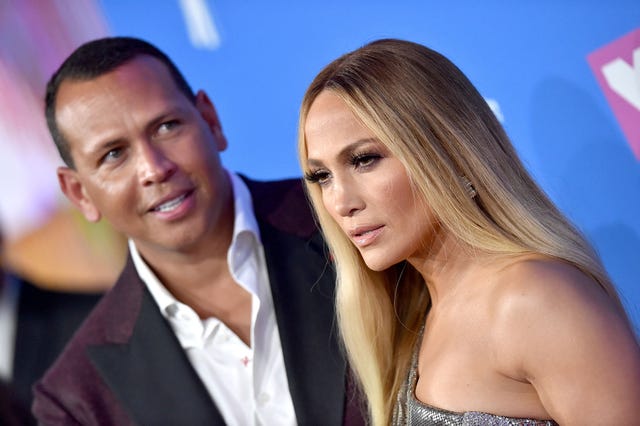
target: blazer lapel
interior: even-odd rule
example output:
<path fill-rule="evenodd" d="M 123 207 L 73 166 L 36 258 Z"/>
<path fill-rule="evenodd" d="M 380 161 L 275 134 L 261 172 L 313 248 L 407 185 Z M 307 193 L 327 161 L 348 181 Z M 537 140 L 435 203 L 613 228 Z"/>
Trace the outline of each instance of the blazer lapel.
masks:
<path fill-rule="evenodd" d="M 268 224 L 259 221 L 261 236 L 266 257 L 274 304 L 289 386 L 299 425 L 319 424 L 328 425 L 342 425 L 345 396 L 345 377 L 346 363 L 338 346 L 334 315 L 334 276 L 324 254 L 324 247 L 317 233 L 313 239 L 305 239 L 280 231 Z"/>
<path fill-rule="evenodd" d="M 163 317 L 148 290 L 144 287 L 139 315 L 130 338 L 127 343 L 96 345 L 88 347 L 89 357 L 105 381 L 138 424 L 171 425 L 178 424 L 201 425 L 224 425 L 223 419 L 180 345 L 172 330 Z"/>

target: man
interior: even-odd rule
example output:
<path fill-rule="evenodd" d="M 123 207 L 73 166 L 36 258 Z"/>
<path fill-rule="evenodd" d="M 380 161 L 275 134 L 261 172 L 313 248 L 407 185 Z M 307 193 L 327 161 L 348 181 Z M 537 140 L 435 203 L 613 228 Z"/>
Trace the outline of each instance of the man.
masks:
<path fill-rule="evenodd" d="M 54 75 L 47 86 L 46 111 L 48 126 L 66 166 L 57 170 L 62 191 L 90 222 L 104 218 L 129 238 L 130 257 L 114 288 L 104 297 L 42 381 L 35 386 L 34 413 L 42 424 L 234 424 L 238 425 L 353 424 L 361 422 L 333 327 L 333 277 L 327 265 L 324 247 L 307 206 L 299 181 L 255 182 L 224 170 L 218 154 L 228 145 L 213 104 L 202 90 L 195 95 L 173 63 L 155 47 L 139 39 L 119 37 L 95 40 L 77 48 Z"/>

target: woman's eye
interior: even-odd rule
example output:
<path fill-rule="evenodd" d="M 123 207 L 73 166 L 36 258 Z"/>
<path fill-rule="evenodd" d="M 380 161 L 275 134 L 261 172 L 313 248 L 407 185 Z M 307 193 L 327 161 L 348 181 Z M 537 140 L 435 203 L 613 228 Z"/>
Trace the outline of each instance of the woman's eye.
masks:
<path fill-rule="evenodd" d="M 358 168 L 366 168 L 372 166 L 382 157 L 378 154 L 361 154 L 355 155 L 352 159 L 352 165 Z"/>
<path fill-rule="evenodd" d="M 305 178 L 308 182 L 312 183 L 316 183 L 322 185 L 326 183 L 330 178 L 330 173 L 326 171 L 320 170 L 316 170 L 318 171 L 311 171 L 305 174 Z"/>

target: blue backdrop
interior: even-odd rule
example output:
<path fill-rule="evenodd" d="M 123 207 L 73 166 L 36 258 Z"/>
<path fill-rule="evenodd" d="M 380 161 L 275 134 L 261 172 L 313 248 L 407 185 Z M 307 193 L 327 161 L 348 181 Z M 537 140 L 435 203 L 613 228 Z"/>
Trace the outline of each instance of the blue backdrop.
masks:
<path fill-rule="evenodd" d="M 404 38 L 430 46 L 452 59 L 470 78 L 485 97 L 496 101 L 506 129 L 531 173 L 565 213 L 585 232 L 601 254 L 636 324 L 640 329 L 640 161 L 636 159 L 586 60 L 589 53 L 640 27 L 640 4 L 637 0 L 583 1 L 574 0 L 504 1 L 457 1 L 453 2 L 360 0 L 354 1 L 323 0 L 310 2 L 254 1 L 100 0 L 112 34 L 142 36 L 166 51 L 184 71 L 194 88 L 206 89 L 217 108 L 230 144 L 223 157 L 228 167 L 256 178 L 280 178 L 300 175 L 295 152 L 297 114 L 302 94 L 316 73 L 332 59 L 369 41 L 384 37 Z M 190 40 L 183 7 L 188 3 L 200 4 L 211 14 L 220 42 L 215 49 L 197 48 Z M 634 67 L 640 91 L 640 62 Z"/>

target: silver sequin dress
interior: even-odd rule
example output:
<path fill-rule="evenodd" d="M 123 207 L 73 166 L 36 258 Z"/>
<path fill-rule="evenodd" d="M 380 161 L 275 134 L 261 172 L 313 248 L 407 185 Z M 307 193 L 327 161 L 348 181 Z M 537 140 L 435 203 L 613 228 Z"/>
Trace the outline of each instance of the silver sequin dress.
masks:
<path fill-rule="evenodd" d="M 507 417 L 480 412 L 466 412 L 462 413 L 449 411 L 424 404 L 415 397 L 415 391 L 417 380 L 417 374 L 418 344 L 413 356 L 411 365 L 405 382 L 399 392 L 394 410 L 392 424 L 394 426 L 558 426 L 554 420 L 543 420 L 516 418 Z"/>

